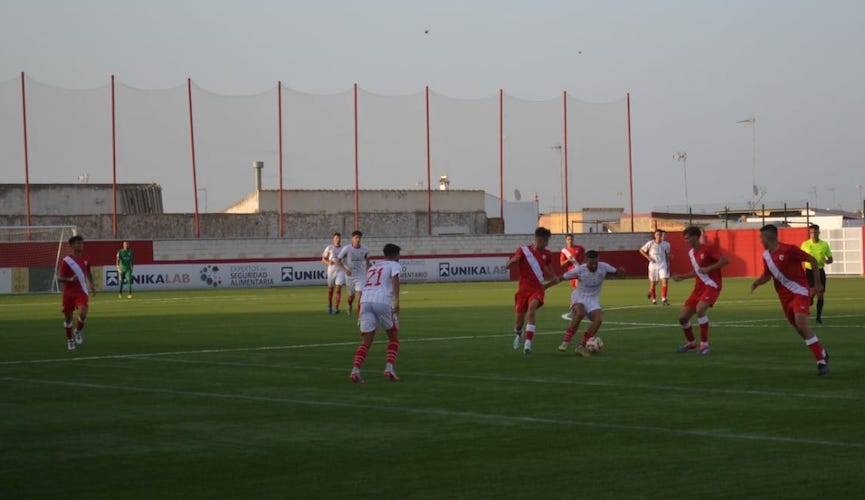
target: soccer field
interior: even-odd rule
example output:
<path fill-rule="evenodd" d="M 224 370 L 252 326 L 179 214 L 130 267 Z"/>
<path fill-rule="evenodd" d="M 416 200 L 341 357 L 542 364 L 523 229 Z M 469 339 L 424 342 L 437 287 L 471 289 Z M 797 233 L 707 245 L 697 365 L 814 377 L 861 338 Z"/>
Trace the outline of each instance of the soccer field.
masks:
<path fill-rule="evenodd" d="M 511 349 L 513 283 L 403 285 L 399 383 L 387 382 L 381 374 L 386 336 L 380 334 L 364 367 L 367 385 L 354 385 L 347 379 L 358 337 L 354 320 L 326 315 L 324 288 L 138 294 L 132 301 L 105 292 L 93 300 L 84 346 L 67 354 L 57 296 L 0 296 L 0 437 L 0 498 L 49 497 L 84 498 L 222 497 L 371 498 L 589 497 L 626 498 L 723 497 L 832 498 L 862 496 L 865 476 L 865 279 L 831 279 L 824 322 L 816 331 L 832 354 L 831 375 L 819 378 L 809 351 L 784 320 L 770 283 L 750 297 L 747 280 L 727 280 L 719 303 L 711 312 L 714 349 L 708 358 L 673 353 L 683 336 L 676 324 L 677 306 L 690 290 L 690 283 L 671 286 L 673 307 L 646 305 L 643 280 L 608 281 L 602 297 L 607 320 L 600 334 L 607 346 L 603 354 L 587 359 L 557 352 L 568 292 L 564 284 L 551 290 L 540 316 L 534 354 L 527 357 Z"/>

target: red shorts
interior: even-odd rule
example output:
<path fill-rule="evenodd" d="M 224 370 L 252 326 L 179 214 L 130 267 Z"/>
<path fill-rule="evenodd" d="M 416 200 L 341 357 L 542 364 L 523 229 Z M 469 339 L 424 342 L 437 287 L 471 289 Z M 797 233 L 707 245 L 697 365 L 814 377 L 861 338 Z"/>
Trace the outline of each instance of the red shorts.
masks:
<path fill-rule="evenodd" d="M 515 312 L 520 314 L 528 312 L 529 305 L 532 300 L 537 300 L 539 303 L 539 308 L 543 306 L 544 303 L 545 293 L 543 289 L 519 289 L 515 295 Z"/>
<path fill-rule="evenodd" d="M 69 314 L 82 307 L 87 307 L 89 303 L 89 296 L 83 293 L 71 294 L 66 294 L 64 293 L 62 301 L 62 310 L 64 314 Z"/>
<path fill-rule="evenodd" d="M 714 305 L 720 294 L 720 290 L 709 286 L 699 288 L 695 288 L 684 303 L 685 306 L 692 309 L 696 309 L 698 302 L 704 302 L 708 303 L 710 307 Z"/>
<path fill-rule="evenodd" d="M 809 315 L 811 298 L 800 295 L 794 295 L 793 297 L 785 299 L 781 299 L 782 308 L 787 319 L 790 324 L 795 326 L 795 315 L 800 314 Z"/>

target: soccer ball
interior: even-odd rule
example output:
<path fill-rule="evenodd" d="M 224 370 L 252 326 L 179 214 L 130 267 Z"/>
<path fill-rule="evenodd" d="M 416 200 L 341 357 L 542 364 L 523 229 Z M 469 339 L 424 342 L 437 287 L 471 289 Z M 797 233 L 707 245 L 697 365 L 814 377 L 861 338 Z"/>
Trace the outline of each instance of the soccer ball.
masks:
<path fill-rule="evenodd" d="M 585 346 L 588 351 L 592 353 L 597 353 L 601 352 L 604 346 L 604 343 L 601 338 L 597 336 L 593 336 L 587 340 Z"/>

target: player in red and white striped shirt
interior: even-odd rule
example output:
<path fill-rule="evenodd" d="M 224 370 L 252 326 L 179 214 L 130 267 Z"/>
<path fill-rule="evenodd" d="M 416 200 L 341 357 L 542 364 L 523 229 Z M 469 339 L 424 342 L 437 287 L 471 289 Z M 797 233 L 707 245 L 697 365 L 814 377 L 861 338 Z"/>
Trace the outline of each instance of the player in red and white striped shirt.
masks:
<path fill-rule="evenodd" d="M 697 315 L 701 339 L 697 353 L 702 356 L 708 355 L 710 351 L 709 338 L 709 318 L 707 312 L 716 302 L 720 294 L 722 286 L 722 278 L 720 269 L 729 263 L 728 258 L 709 245 L 703 243 L 702 232 L 698 227 L 690 226 L 682 232 L 690 248 L 688 255 L 693 270 L 688 274 L 673 276 L 673 280 L 678 282 L 688 278 L 695 277 L 694 289 L 683 305 L 679 317 L 679 321 L 686 339 L 686 343 L 676 349 L 678 353 L 685 353 L 698 348 L 690 321 L 692 316 Z"/>
<path fill-rule="evenodd" d="M 824 284 L 819 277 L 815 282 L 813 290 L 809 288 L 809 284 L 802 263 L 810 263 L 813 269 L 819 265 L 814 258 L 796 246 L 779 242 L 777 228 L 770 224 L 762 227 L 760 231 L 761 241 L 765 249 L 763 254 L 764 272 L 751 286 L 751 291 L 772 280 L 787 319 L 804 341 L 817 362 L 818 375 L 825 375 L 829 372 L 828 355 L 808 323 L 811 297 L 823 290 Z"/>
<path fill-rule="evenodd" d="M 515 320 L 513 348 L 519 351 L 522 340 L 523 329 L 525 325 L 525 339 L 523 350 L 526 355 L 532 353 L 532 344 L 536 329 L 535 315 L 537 310 L 543 307 L 545 296 L 544 282 L 546 277 L 552 277 L 554 273 L 551 267 L 553 257 L 551 252 L 546 249 L 551 235 L 550 229 L 539 227 L 535 230 L 534 244 L 519 247 L 511 258 L 505 263 L 507 268 L 518 267 L 519 275 L 519 283 L 518 290 L 515 296 Z"/>

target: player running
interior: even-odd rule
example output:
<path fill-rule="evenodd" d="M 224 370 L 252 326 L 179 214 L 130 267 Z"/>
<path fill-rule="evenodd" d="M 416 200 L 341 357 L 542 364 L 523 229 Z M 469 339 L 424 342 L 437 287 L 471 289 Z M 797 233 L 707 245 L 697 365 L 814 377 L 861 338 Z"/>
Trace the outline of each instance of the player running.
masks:
<path fill-rule="evenodd" d="M 812 290 L 810 290 L 802 264 L 810 263 L 813 269 L 818 267 L 818 260 L 795 246 L 779 242 L 777 227 L 770 224 L 762 227 L 760 231 L 761 241 L 765 249 L 763 253 L 764 273 L 751 284 L 751 292 L 770 280 L 774 280 L 774 285 L 786 318 L 805 342 L 817 362 L 818 375 L 823 376 L 829 373 L 828 355 L 809 325 L 808 320 L 812 292 L 819 294 L 824 286 L 819 274 Z"/>
<path fill-rule="evenodd" d="M 707 244 L 701 243 L 702 231 L 697 227 L 691 226 L 682 231 L 686 241 L 691 248 L 688 253 L 693 272 L 683 275 L 673 276 L 673 280 L 678 282 L 695 276 L 695 283 L 693 291 L 683 304 L 679 317 L 679 322 L 682 328 L 687 342 L 677 348 L 677 352 L 685 353 L 698 348 L 690 322 L 691 316 L 697 315 L 701 339 L 698 351 L 699 356 L 706 356 L 710 353 L 709 334 L 710 323 L 707 311 L 716 303 L 722 288 L 722 282 L 721 269 L 729 263 L 729 259 Z"/>
<path fill-rule="evenodd" d="M 660 229 L 656 229 L 652 239 L 645 243 L 640 249 L 640 254 L 649 261 L 648 274 L 649 286 L 648 297 L 652 304 L 657 304 L 657 296 L 656 288 L 659 281 L 661 284 L 662 304 L 669 306 L 668 295 L 668 279 L 670 276 L 670 263 L 671 259 L 670 244 L 664 238 L 666 232 Z"/>
<path fill-rule="evenodd" d="M 332 243 L 325 248 L 322 254 L 322 263 L 326 266 L 327 274 L 328 308 L 328 314 L 334 314 L 338 315 L 340 312 L 340 307 L 342 288 L 345 283 L 346 277 L 343 269 L 339 262 L 339 256 L 343 246 L 341 242 L 341 233 L 335 232 L 332 237 Z"/>
<path fill-rule="evenodd" d="M 565 235 L 565 246 L 560 253 L 560 266 L 568 272 L 584 262 L 585 258 L 585 248 L 579 245 L 574 245 L 573 240 L 574 238 L 572 234 Z M 572 317 L 571 309 L 561 317 L 570 321 Z M 571 289 L 577 288 L 577 279 L 571 279 Z"/>
<path fill-rule="evenodd" d="M 88 312 L 89 297 L 96 294 L 89 263 L 83 255 L 84 247 L 84 239 L 77 235 L 71 237 L 68 242 L 72 249 L 72 255 L 67 255 L 62 259 L 57 277 L 58 282 L 63 284 L 62 310 L 64 317 L 65 334 L 67 341 L 67 350 L 73 351 L 84 342 L 83 331 Z M 73 316 L 76 310 L 78 311 L 77 323 L 73 332 Z"/>
<path fill-rule="evenodd" d="M 399 380 L 394 368 L 399 349 L 398 325 L 400 279 L 401 266 L 399 262 L 401 248 L 393 244 L 386 244 L 383 249 L 385 260 L 376 263 L 367 271 L 359 306 L 360 328 L 362 339 L 361 344 L 356 351 L 350 376 L 351 382 L 364 383 L 361 368 L 367 356 L 377 330 L 380 326 L 388 335 L 388 343 L 386 353 L 385 377 L 394 382 Z"/>
<path fill-rule="evenodd" d="M 519 283 L 518 290 L 515 296 L 515 320 L 513 348 L 519 351 L 523 335 L 523 328 L 525 324 L 524 354 L 530 354 L 532 350 L 532 344 L 536 329 L 536 311 L 544 305 L 545 290 L 544 283 L 545 276 L 554 276 L 551 266 L 553 257 L 551 252 L 546 249 L 551 235 L 550 229 L 539 227 L 534 232 L 534 244 L 530 246 L 526 245 L 519 247 L 506 264 L 507 269 L 518 265 L 519 277 Z"/>
<path fill-rule="evenodd" d="M 131 299 L 133 295 L 133 267 L 134 253 L 129 247 L 128 241 L 124 241 L 122 244 L 122 248 L 116 253 L 116 268 L 119 275 L 120 290 L 119 291 L 118 298 L 123 298 L 123 285 L 128 282 L 128 293 L 127 298 Z"/>
<path fill-rule="evenodd" d="M 824 304 L 824 298 L 826 282 L 825 264 L 833 264 L 833 258 L 829 244 L 825 241 L 820 239 L 820 227 L 816 224 L 812 224 L 809 228 L 810 238 L 801 244 L 800 249 L 812 256 L 817 261 L 817 267 L 815 268 L 809 263 L 804 264 L 809 285 L 811 288 L 815 288 L 818 276 L 824 286 L 816 293 L 817 301 L 817 309 L 816 322 L 822 325 L 822 315 Z M 810 302 L 813 306 L 813 295 Z"/>
<path fill-rule="evenodd" d="M 339 264 L 342 266 L 346 276 L 346 282 L 349 293 L 348 304 L 348 313 L 350 317 L 353 313 L 352 309 L 356 295 L 359 312 L 365 276 L 370 265 L 369 253 L 368 248 L 362 245 L 362 231 L 356 230 L 352 232 L 351 244 L 344 246 L 338 255 Z"/>
<path fill-rule="evenodd" d="M 592 249 L 586 253 L 586 262 L 565 273 L 560 277 L 556 277 L 544 286 L 548 288 L 568 279 L 578 279 L 578 286 L 573 291 L 571 297 L 571 305 L 572 317 L 558 350 L 564 353 L 569 348 L 572 339 L 576 333 L 583 318 L 588 317 L 591 323 L 575 350 L 575 354 L 586 357 L 592 355 L 585 347 L 587 341 L 596 335 L 603 321 L 603 312 L 599 300 L 601 289 L 607 274 L 624 275 L 625 269 L 617 268 L 598 260 L 599 256 L 598 252 Z"/>

